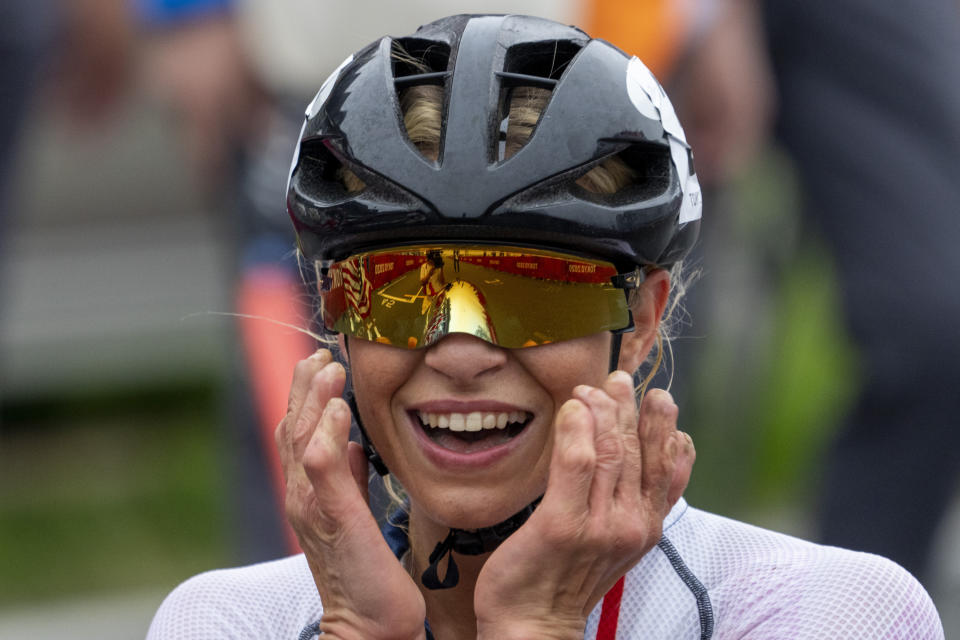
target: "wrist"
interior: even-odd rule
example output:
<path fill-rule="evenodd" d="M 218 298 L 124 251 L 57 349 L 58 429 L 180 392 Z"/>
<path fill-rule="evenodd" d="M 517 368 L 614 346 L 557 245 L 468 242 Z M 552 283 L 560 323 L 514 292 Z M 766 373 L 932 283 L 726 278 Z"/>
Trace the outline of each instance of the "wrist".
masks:
<path fill-rule="evenodd" d="M 350 613 L 341 614 L 325 609 L 321 618 L 316 624 L 315 637 L 305 636 L 311 640 L 325 640 L 329 638 L 339 640 L 426 640 L 426 631 L 422 622 L 414 626 L 405 625 L 401 628 L 373 621 L 361 619 Z M 305 628 L 304 633 L 309 630 Z"/>

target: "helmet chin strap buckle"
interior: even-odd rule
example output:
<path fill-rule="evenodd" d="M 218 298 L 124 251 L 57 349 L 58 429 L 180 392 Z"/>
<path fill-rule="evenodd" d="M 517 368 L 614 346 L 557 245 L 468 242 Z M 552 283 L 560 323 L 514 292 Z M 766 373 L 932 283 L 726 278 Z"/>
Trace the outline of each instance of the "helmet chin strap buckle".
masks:
<path fill-rule="evenodd" d="M 524 524 L 542 500 L 541 496 L 508 519 L 495 525 L 474 530 L 468 530 L 452 528 L 445 539 L 438 543 L 429 556 L 429 565 L 420 578 L 425 587 L 432 590 L 448 589 L 457 586 L 459 579 L 459 571 L 454 559 L 452 551 L 463 555 L 479 555 L 493 551 L 504 541 Z M 439 565 L 444 556 L 449 556 L 446 573 L 442 581 L 438 578 Z"/>

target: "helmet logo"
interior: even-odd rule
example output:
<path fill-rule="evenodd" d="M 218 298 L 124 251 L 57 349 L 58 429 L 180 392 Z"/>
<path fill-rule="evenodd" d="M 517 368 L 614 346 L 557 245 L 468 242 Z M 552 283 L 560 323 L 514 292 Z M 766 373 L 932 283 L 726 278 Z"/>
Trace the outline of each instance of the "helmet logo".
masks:
<path fill-rule="evenodd" d="M 652 74 L 639 58 L 633 56 L 627 66 L 626 83 L 628 94 L 632 102 L 638 111 L 646 117 L 655 120 L 660 120 L 660 113 L 653 96 L 658 95 L 662 91 L 659 84 Z"/>
<path fill-rule="evenodd" d="M 660 121 L 669 141 L 672 160 L 680 180 L 683 195 L 678 220 L 680 224 L 700 219 L 702 212 L 701 186 L 693 169 L 690 149 L 672 104 L 660 84 L 639 58 L 633 56 L 627 64 L 626 84 L 629 97 L 638 111 L 646 117 Z"/>
<path fill-rule="evenodd" d="M 672 160 L 677 170 L 683 195 L 678 217 L 678 225 L 700 219 L 702 215 L 702 201 L 700 184 L 692 164 L 692 157 L 689 146 L 673 137 L 669 136 Z"/>
<path fill-rule="evenodd" d="M 670 101 L 660 84 L 640 59 L 635 56 L 628 61 L 626 80 L 628 94 L 635 107 L 645 116 L 660 121 L 665 131 L 670 135 L 686 143 L 685 135 Z"/>

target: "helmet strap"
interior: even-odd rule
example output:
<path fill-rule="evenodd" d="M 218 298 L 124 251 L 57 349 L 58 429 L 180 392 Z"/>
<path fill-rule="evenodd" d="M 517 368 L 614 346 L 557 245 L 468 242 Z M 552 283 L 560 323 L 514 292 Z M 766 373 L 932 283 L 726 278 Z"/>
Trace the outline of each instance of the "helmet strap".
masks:
<path fill-rule="evenodd" d="M 457 586 L 459 579 L 459 572 L 452 551 L 464 555 L 479 555 L 493 551 L 504 541 L 525 523 L 543 498 L 541 496 L 505 521 L 495 525 L 474 530 L 468 530 L 452 528 L 444 540 L 439 542 L 429 556 L 429 565 L 420 578 L 425 587 L 432 590 L 448 589 Z M 443 579 L 439 579 L 438 570 L 444 556 L 448 556 L 447 569 Z"/>
<path fill-rule="evenodd" d="M 389 472 L 384 462 L 370 440 L 361 420 L 354 390 L 351 384 L 351 388 L 346 395 L 345 399 L 347 402 L 359 431 L 360 435 L 361 445 L 368 460 L 373 466 L 378 475 L 383 476 L 387 475 Z M 349 360 L 349 349 L 350 337 L 344 334 L 344 346 Z"/>
<path fill-rule="evenodd" d="M 360 435 L 361 445 L 368 460 L 373 466 L 378 475 L 384 476 L 390 473 L 385 464 L 373 445 L 368 436 L 361 420 L 354 392 L 352 391 L 347 394 L 346 399 L 358 428 Z"/>

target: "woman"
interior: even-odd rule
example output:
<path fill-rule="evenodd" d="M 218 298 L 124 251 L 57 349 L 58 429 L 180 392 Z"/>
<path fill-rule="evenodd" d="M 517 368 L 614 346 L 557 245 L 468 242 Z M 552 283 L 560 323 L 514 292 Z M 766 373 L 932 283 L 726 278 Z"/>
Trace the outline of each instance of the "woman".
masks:
<path fill-rule="evenodd" d="M 335 333 L 346 369 L 325 349 L 299 364 L 294 374 L 287 415 L 276 431 L 287 479 L 287 511 L 305 555 L 256 566 L 204 574 L 184 583 L 166 599 L 151 626 L 150 638 L 496 638 L 940 638 L 943 634 L 933 604 L 909 573 L 881 558 L 808 543 L 692 509 L 682 498 L 695 456 L 691 440 L 676 428 L 677 409 L 666 392 L 651 389 L 636 402 L 632 377 L 652 352 L 655 367 L 662 351 L 661 327 L 682 258 L 695 239 L 700 217 L 700 192 L 687 144 L 668 100 L 641 62 L 573 28 L 525 16 L 456 16 L 424 26 L 408 39 L 384 38 L 345 60 L 309 106 L 288 189 L 288 204 L 304 257 L 315 265 L 324 325 Z M 365 502 L 369 462 L 403 489 L 397 510 L 382 533 Z M 363 434 L 363 445 L 348 442 L 352 411 Z"/>

